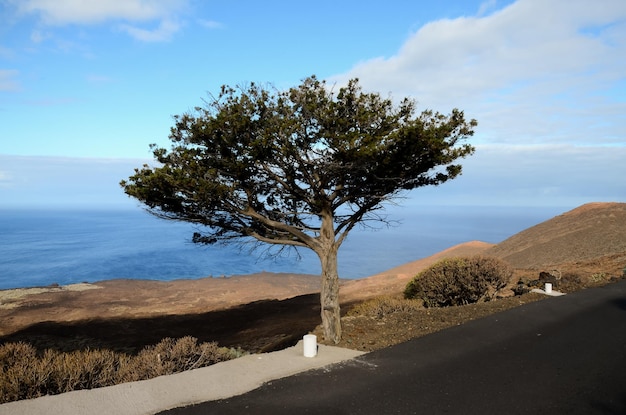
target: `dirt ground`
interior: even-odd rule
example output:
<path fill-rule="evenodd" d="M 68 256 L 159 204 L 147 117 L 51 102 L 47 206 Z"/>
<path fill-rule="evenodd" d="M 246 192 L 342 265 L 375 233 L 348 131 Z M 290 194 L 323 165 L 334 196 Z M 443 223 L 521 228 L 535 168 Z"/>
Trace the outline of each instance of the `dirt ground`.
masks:
<path fill-rule="evenodd" d="M 0 292 L 0 342 L 26 341 L 41 349 L 50 348 L 65 351 L 90 348 L 104 348 L 133 353 L 166 337 L 178 338 L 190 335 L 201 341 L 217 341 L 220 345 L 238 347 L 253 351 L 273 350 L 293 332 L 299 333 L 311 330 L 319 321 L 319 307 L 319 276 L 262 273 L 255 275 L 219 279 L 211 278 L 167 282 L 136 280 L 113 280 L 92 284 L 89 289 L 70 287 L 41 288 L 33 294 L 25 293 L 21 296 L 9 296 L 9 292 Z"/>
<path fill-rule="evenodd" d="M 8 322 L 15 322 L 5 310 L 1 312 L 3 331 L 11 332 L 1 338 L 2 342 L 26 341 L 42 350 L 48 348 L 66 351 L 90 348 L 103 348 L 130 353 L 135 353 L 147 345 L 155 344 L 165 337 L 177 338 L 190 335 L 202 341 L 217 341 L 220 345 L 236 347 L 252 352 L 264 352 L 281 349 L 294 344 L 306 333 L 316 333 L 321 342 L 319 294 L 311 293 L 280 300 L 260 300 L 228 308 L 209 311 L 172 314 L 155 313 L 136 316 L 97 317 L 98 314 L 106 315 L 109 310 L 106 303 L 91 302 L 82 309 L 74 308 L 71 319 L 64 319 L 62 310 L 71 303 L 83 302 L 68 300 L 69 295 L 57 295 L 55 301 L 41 303 L 44 297 L 40 295 L 21 307 L 23 312 L 39 322 L 29 325 L 8 327 Z M 494 301 L 494 302 L 442 309 L 424 309 L 411 312 L 399 312 L 378 318 L 355 315 L 343 316 L 343 339 L 339 346 L 366 351 L 380 348 L 522 304 L 543 298 L 538 293 Z M 343 303 L 343 314 L 350 314 L 350 310 L 359 302 Z"/>
<path fill-rule="evenodd" d="M 116 280 L 76 287 L 44 287 L 32 292 L 0 291 L 0 342 L 26 341 L 41 350 L 48 348 L 66 351 L 90 348 L 104 348 L 133 353 L 166 337 L 194 336 L 200 341 L 215 341 L 224 346 L 235 347 L 251 352 L 267 352 L 293 345 L 306 333 L 314 333 L 324 342 L 320 327 L 319 276 L 262 273 L 248 276 L 165 282 L 133 280 Z M 477 253 L 489 248 L 489 244 L 470 242 L 450 249 L 434 256 L 399 267 L 382 274 L 361 280 L 344 281 L 341 289 L 343 338 L 339 346 L 366 351 L 371 351 L 533 301 L 544 300 L 545 296 L 533 293 L 503 298 L 492 302 L 440 309 L 421 308 L 378 316 L 361 315 L 352 311 L 361 302 L 382 296 L 398 298 L 409 279 L 419 271 L 442 257 Z M 623 254 L 572 264 L 566 271 L 560 286 L 567 292 L 609 282 L 617 271 L 601 271 L 609 269 L 616 270 L 623 263 Z M 537 277 L 538 270 L 518 270 L 515 278 L 529 280 Z"/>

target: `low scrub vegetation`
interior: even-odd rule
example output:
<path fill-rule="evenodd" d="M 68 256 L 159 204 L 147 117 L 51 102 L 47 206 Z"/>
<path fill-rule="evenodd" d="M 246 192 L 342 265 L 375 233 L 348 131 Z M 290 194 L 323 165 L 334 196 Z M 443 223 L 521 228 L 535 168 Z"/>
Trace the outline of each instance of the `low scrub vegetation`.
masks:
<path fill-rule="evenodd" d="M 236 350 L 220 347 L 215 343 L 198 343 L 196 338 L 188 336 L 178 339 L 165 338 L 158 344 L 146 348 L 136 355 L 121 354 L 108 350 L 83 350 L 66 353 L 48 349 L 39 354 L 32 345 L 22 342 L 0 345 L 0 403 L 63 393 L 75 390 L 97 388 L 121 383 L 147 379 L 162 375 L 166 375 L 206 366 L 237 357 L 242 353 Z"/>
<path fill-rule="evenodd" d="M 382 296 L 367 300 L 358 304 L 352 308 L 348 314 L 350 316 L 364 316 L 379 319 L 391 314 L 401 312 L 411 312 L 416 310 L 423 309 L 422 304 L 412 300 L 389 296 Z"/>
<path fill-rule="evenodd" d="M 424 270 L 410 281 L 405 288 L 404 294 L 406 299 L 421 299 L 425 307 L 436 307 L 455 306 L 492 300 L 496 297 L 497 293 L 509 283 L 513 274 L 513 269 L 505 262 L 495 257 L 476 256 L 472 257 L 462 257 L 445 259 Z"/>

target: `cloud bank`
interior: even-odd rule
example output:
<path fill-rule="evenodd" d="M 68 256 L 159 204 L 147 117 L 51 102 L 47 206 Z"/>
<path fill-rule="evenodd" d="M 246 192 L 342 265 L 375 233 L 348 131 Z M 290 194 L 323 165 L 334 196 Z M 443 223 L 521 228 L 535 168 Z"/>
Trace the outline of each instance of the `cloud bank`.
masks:
<path fill-rule="evenodd" d="M 400 201 L 400 205 L 443 206 L 556 206 L 570 209 L 589 202 L 626 202 L 626 182 L 621 178 L 626 177 L 626 147 L 615 148 L 609 154 L 597 148 L 584 148 L 562 145 L 544 146 L 479 146 L 475 155 L 463 161 L 463 174 L 458 178 L 440 186 L 415 189 L 407 194 L 408 200 Z M 138 202 L 127 197 L 119 186 L 119 182 L 133 174 L 134 168 L 153 161 L 144 159 L 112 159 L 20 156 L 0 155 L 0 209 L 29 207 L 50 208 L 81 208 L 85 207 L 110 208 L 136 208 Z"/>
<path fill-rule="evenodd" d="M 129 199 L 123 192 L 119 185 L 120 180 L 127 178 L 132 174 L 135 167 L 139 167 L 150 161 L 137 159 L 109 159 L 87 158 L 21 156 L 0 155 L 0 208 L 133 208 L 138 204 Z"/>
<path fill-rule="evenodd" d="M 486 16 L 487 9 L 478 11 L 476 16 L 439 20 L 425 25 L 410 36 L 393 56 L 376 58 L 360 62 L 347 72 L 330 79 L 339 83 L 358 76 L 367 90 L 394 92 L 393 97 L 413 96 L 422 107 L 447 112 L 455 107 L 465 110 L 467 115 L 480 121 L 476 139 L 484 143 L 514 145 L 518 144 L 573 143 L 577 145 L 623 145 L 626 128 L 626 81 L 626 2 L 619 0 L 600 0 L 591 4 L 585 0 L 521 0 Z"/>
<path fill-rule="evenodd" d="M 19 15 L 34 15 L 40 20 L 40 24 L 44 26 L 85 25 L 101 24 L 107 22 L 114 22 L 118 30 L 125 32 L 137 40 L 147 42 L 168 41 L 180 28 L 177 17 L 188 8 L 188 0 L 116 0 L 96 1 L 74 0 L 10 0 Z M 32 32 L 36 37 L 41 37 L 41 31 Z"/>

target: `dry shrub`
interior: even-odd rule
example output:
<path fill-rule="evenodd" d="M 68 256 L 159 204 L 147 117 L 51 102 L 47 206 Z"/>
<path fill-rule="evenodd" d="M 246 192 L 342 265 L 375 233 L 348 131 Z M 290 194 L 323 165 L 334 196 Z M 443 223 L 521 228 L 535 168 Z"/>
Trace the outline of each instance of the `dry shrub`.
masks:
<path fill-rule="evenodd" d="M 89 350 L 64 353 L 48 349 L 39 356 L 32 345 L 22 343 L 9 343 L 0 347 L 0 390 L 1 402 L 7 402 L 67 392 L 72 390 L 89 389 L 116 384 L 117 379 L 118 356 L 114 352 L 106 350 Z"/>
<path fill-rule="evenodd" d="M 44 355 L 51 353 L 52 354 L 48 359 L 53 370 L 53 384 L 49 393 L 62 393 L 75 390 L 90 389 L 113 385 L 117 382 L 118 355 L 109 350 L 91 350 L 77 351 L 70 353 L 51 352 L 48 350 Z"/>
<path fill-rule="evenodd" d="M 513 274 L 513 269 L 505 262 L 495 257 L 476 256 L 472 257 L 462 257 L 445 259 L 424 270 L 410 281 L 405 288 L 404 294 L 406 299 L 421 299 L 426 307 L 434 307 L 455 306 L 491 300 L 495 297 L 497 293 L 509 283 Z"/>
<path fill-rule="evenodd" d="M 49 349 L 40 354 L 29 344 L 21 342 L 0 345 L 0 403 L 68 392 L 73 390 L 88 389 L 114 385 L 120 383 L 147 379 L 162 375 L 166 375 L 206 366 L 240 356 L 242 351 L 220 347 L 215 343 L 197 343 L 197 339 L 189 336 L 178 339 L 166 338 L 156 345 L 145 348 L 136 357 L 107 350 L 84 350 L 65 353 Z"/>
<path fill-rule="evenodd" d="M 50 374 L 45 365 L 37 356 L 36 349 L 29 344 L 21 342 L 17 343 L 6 344 L 0 347 L 0 403 L 40 396 L 42 395 L 39 385 L 46 384 L 49 382 Z"/>
<path fill-rule="evenodd" d="M 386 296 L 381 296 L 361 302 L 355 306 L 350 311 L 349 315 L 361 315 L 379 319 L 383 318 L 387 315 L 399 312 L 408 312 L 423 308 L 423 306 L 415 301 L 396 297 Z"/>
<path fill-rule="evenodd" d="M 124 371 L 124 377 L 129 380 L 136 380 L 171 374 L 200 367 L 208 366 L 218 362 L 231 359 L 236 357 L 236 352 L 230 349 L 218 347 L 215 342 L 197 344 L 197 339 L 187 336 L 179 339 L 165 338 L 155 345 L 147 347 L 138 354 L 132 363 Z"/>

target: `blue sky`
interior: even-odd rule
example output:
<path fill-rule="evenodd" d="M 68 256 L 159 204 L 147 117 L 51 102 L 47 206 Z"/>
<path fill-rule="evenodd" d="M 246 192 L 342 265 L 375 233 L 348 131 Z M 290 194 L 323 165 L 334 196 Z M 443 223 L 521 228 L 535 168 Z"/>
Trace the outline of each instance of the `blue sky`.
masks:
<path fill-rule="evenodd" d="M 411 96 L 421 107 L 446 112 L 458 107 L 480 122 L 473 140 L 478 152 L 464 162 L 464 176 L 435 189 L 416 189 L 410 199 L 426 204 L 535 205 L 574 207 L 590 201 L 626 201 L 626 4 L 623 0 L 413 1 L 319 1 L 312 3 L 275 1 L 125 0 L 89 1 L 73 0 L 0 0 L 0 207 L 37 207 L 84 206 L 129 207 L 137 205 L 123 194 L 117 183 L 150 158 L 149 143 L 167 146 L 172 116 L 192 109 L 222 86 L 264 81 L 286 89 L 312 74 L 337 84 L 358 76 L 365 89 L 400 98 Z"/>

